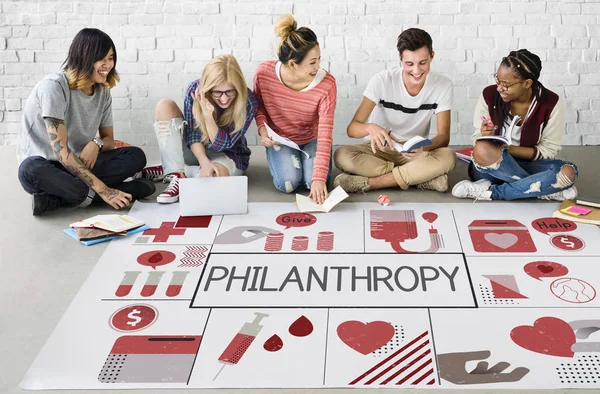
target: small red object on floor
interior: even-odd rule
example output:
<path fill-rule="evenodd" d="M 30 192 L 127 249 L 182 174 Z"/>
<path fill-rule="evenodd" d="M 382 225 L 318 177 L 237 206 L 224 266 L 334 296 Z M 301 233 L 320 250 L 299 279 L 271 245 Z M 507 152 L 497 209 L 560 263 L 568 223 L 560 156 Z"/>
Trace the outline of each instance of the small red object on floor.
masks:
<path fill-rule="evenodd" d="M 390 204 L 390 200 L 388 196 L 384 194 L 383 194 L 378 197 L 378 202 L 381 206 L 382 205 L 386 206 Z"/>

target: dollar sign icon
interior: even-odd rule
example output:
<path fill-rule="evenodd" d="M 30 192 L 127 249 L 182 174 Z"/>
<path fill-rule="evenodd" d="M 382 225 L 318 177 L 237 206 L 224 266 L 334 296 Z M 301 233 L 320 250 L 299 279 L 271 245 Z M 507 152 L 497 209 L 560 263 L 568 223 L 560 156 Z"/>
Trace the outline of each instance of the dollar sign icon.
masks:
<path fill-rule="evenodd" d="M 125 324 L 131 325 L 133 327 L 137 326 L 142 320 L 143 319 L 139 316 L 141 313 L 141 311 L 137 309 L 135 309 L 127 315 L 128 320 L 129 319 L 131 319 L 134 321 L 129 321 Z"/>
<path fill-rule="evenodd" d="M 137 304 L 128 306 L 122 308 L 113 313 L 109 320 L 109 324 L 115 331 L 126 332 L 139 331 L 149 326 L 155 322 L 158 316 L 158 312 L 155 307 L 145 304 Z"/>
<path fill-rule="evenodd" d="M 558 234 L 551 237 L 550 242 L 553 246 L 564 251 L 574 252 L 583 249 L 585 245 L 584 241 L 580 238 L 573 235 Z"/>
<path fill-rule="evenodd" d="M 571 248 L 571 249 L 575 247 L 575 243 L 571 241 L 566 237 L 561 237 L 560 240 L 560 242 L 564 244 L 566 247 Z"/>

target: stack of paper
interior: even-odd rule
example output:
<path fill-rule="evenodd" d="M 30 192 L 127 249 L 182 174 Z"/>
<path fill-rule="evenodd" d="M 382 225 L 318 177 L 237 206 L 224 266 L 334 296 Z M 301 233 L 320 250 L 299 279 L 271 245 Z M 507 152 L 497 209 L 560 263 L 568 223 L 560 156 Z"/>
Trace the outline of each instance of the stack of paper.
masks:
<path fill-rule="evenodd" d="M 600 209 L 592 207 L 583 207 L 579 206 L 574 202 L 566 199 L 553 214 L 553 217 L 559 218 L 575 222 L 600 225 Z"/>
<path fill-rule="evenodd" d="M 99 215 L 70 224 L 70 228 L 63 230 L 64 233 L 86 245 L 94 244 L 111 240 L 149 229 L 144 222 L 140 220 L 127 215 L 118 215 Z"/>

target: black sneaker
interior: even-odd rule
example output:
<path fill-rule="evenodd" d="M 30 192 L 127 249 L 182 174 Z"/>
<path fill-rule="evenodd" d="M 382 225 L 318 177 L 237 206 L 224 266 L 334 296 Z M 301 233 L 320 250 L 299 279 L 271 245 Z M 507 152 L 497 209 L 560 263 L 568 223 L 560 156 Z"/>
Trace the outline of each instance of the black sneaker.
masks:
<path fill-rule="evenodd" d="M 43 193 L 33 193 L 32 206 L 33 215 L 36 216 L 48 211 L 56 210 L 61 206 L 61 202 L 59 198 L 42 192 Z"/>
<path fill-rule="evenodd" d="M 123 192 L 131 194 L 133 199 L 136 200 L 145 198 L 153 194 L 156 190 L 155 184 L 151 180 L 143 178 L 139 178 L 128 182 L 124 182 L 114 188 Z"/>

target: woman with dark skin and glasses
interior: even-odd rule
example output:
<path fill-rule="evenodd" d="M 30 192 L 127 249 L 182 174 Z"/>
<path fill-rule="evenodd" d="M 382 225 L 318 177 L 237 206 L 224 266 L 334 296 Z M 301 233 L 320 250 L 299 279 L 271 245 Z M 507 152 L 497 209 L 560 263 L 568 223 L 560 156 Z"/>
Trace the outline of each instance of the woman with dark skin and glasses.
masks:
<path fill-rule="evenodd" d="M 527 198 L 536 198 L 561 201 L 575 198 L 578 194 L 574 184 L 577 177 L 577 168 L 574 164 L 555 158 L 561 147 L 561 143 L 564 132 L 564 114 L 562 101 L 558 95 L 544 87 L 539 81 L 542 65 L 538 56 L 525 49 L 515 51 L 503 58 L 495 76 L 496 84 L 485 88 L 475 110 L 473 121 L 476 130 L 473 136 L 474 148 L 469 171 L 470 180 L 461 181 L 454 186 L 452 193 L 457 198 L 472 198 L 478 200 L 511 200 Z M 511 141 L 508 145 L 488 140 L 477 140 L 482 136 L 501 134 L 509 127 L 515 116 L 521 117 L 511 131 Z"/>

